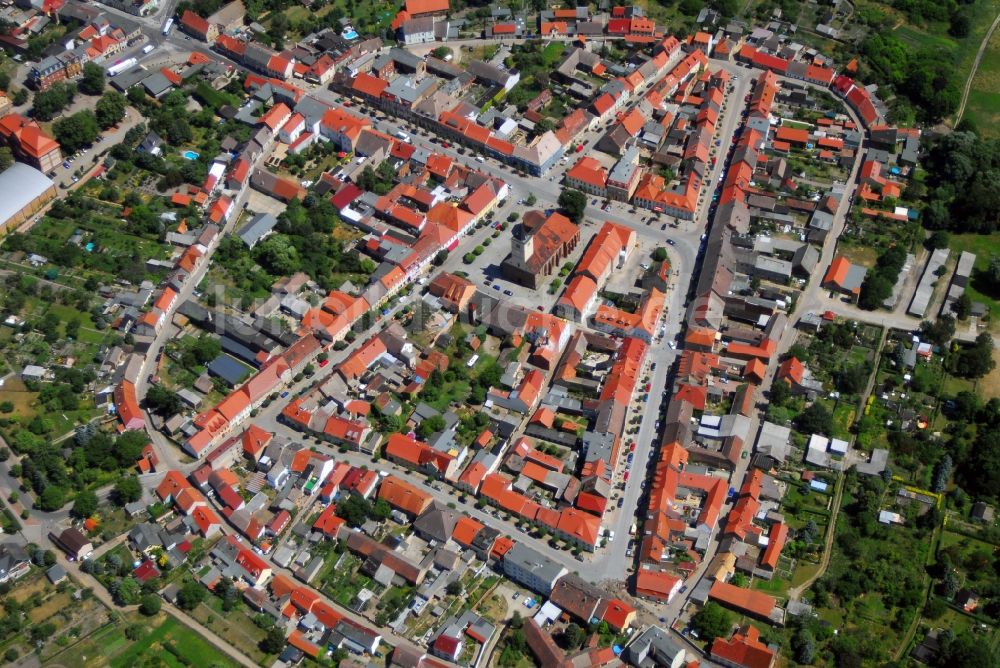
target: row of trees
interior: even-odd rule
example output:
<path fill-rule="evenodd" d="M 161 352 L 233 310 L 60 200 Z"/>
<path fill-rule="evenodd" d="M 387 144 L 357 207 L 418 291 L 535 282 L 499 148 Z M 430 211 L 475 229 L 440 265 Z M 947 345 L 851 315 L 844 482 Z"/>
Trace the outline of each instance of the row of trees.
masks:
<path fill-rule="evenodd" d="M 867 310 L 874 310 L 882 307 L 884 301 L 891 297 L 894 286 L 905 263 L 907 254 L 905 248 L 900 245 L 894 245 L 884 250 L 879 256 L 876 262 L 876 266 L 869 270 L 864 279 L 858 301 L 860 307 Z"/>

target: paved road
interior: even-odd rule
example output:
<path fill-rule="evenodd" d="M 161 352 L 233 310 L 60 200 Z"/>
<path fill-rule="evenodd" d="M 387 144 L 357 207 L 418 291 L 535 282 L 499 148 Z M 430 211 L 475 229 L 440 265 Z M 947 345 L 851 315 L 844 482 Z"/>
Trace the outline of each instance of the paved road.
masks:
<path fill-rule="evenodd" d="M 201 262 L 182 287 L 177 296 L 172 307 L 167 311 L 164 317 L 165 324 L 144 356 L 136 388 L 137 399 L 141 402 L 148 390 L 149 378 L 155 371 L 164 347 L 168 341 L 176 336 L 176 329 L 172 323 L 173 316 L 179 307 L 192 296 L 211 266 L 212 257 L 224 237 L 235 225 L 239 219 L 250 192 L 249 183 L 233 197 L 233 212 L 221 231 L 207 249 Z M 182 469 L 185 464 L 180 452 L 162 433 L 153 428 L 151 416 L 145 409 L 143 413 L 146 424 L 146 429 L 157 452 L 161 468 Z M 251 170 L 256 169 L 263 164 L 268 153 L 264 152 L 255 162 Z"/>
<path fill-rule="evenodd" d="M 593 220 L 608 220 L 629 226 L 641 237 L 655 243 L 662 243 L 668 234 L 677 244 L 668 248 L 671 260 L 679 274 L 682 285 L 695 273 L 698 257 L 699 237 L 706 215 L 710 193 L 723 167 L 721 159 L 708 178 L 697 218 L 693 223 L 680 223 L 666 233 L 642 222 L 629 208 L 616 203 L 606 212 L 592 205 L 587 207 L 586 215 Z M 685 290 L 676 289 L 671 294 L 666 323 L 667 336 L 653 347 L 649 360 L 658 364 L 650 379 L 652 400 L 646 408 L 636 440 L 637 446 L 633 467 L 637 473 L 644 470 L 656 433 L 655 423 L 670 364 L 677 354 L 665 346 L 680 329 Z M 506 180 L 514 193 L 535 193 L 540 209 L 554 205 L 561 189 L 559 183 L 568 165 L 559 165 L 546 177 L 523 177 L 491 159 L 479 164 L 472 156 L 463 156 L 454 149 L 446 149 L 416 135 L 414 141 L 417 145 L 448 155 L 458 162 Z M 524 536 L 525 542 L 570 564 L 573 569 L 592 579 L 598 580 L 610 576 L 619 577 L 627 539 L 626 527 L 631 521 L 631 515 L 622 511 L 615 521 L 616 539 L 608 550 L 580 563 L 573 563 L 566 553 L 553 550 L 546 544 Z M 726 62 L 712 60 L 711 68 L 721 67 L 738 76 L 729 107 L 720 126 L 719 135 L 723 140 L 717 154 L 724 156 L 740 116 L 733 109 L 742 106 L 742 98 L 758 72 Z M 439 501 L 456 503 L 471 515 L 511 533 L 517 531 L 515 526 L 490 516 L 467 503 L 463 505 L 446 491 L 430 488 L 417 476 L 402 471 L 400 475 L 431 492 Z M 849 197 L 845 195 L 836 212 L 834 229 L 823 249 L 820 267 L 829 266 L 849 205 Z M 204 45 L 175 36 L 161 39 L 151 35 L 153 41 L 179 53 L 185 51 L 210 52 Z M 800 315 L 821 304 L 818 281 L 814 281 L 801 296 L 796 313 Z M 624 493 L 626 510 L 635 508 L 641 495 L 641 474 L 629 480 Z M 261 412 L 255 421 L 266 429 L 280 431 L 287 429 L 274 420 L 281 406 L 273 405 Z M 376 128 L 390 135 L 407 126 L 394 118 L 375 121 Z M 327 104 L 334 104 L 340 97 L 328 89 L 316 88 L 309 95 Z M 732 479 L 734 486 L 740 485 L 747 465 L 742 461 Z M 860 152 L 852 169 L 849 182 L 853 187 L 860 163 Z M 340 458 L 365 464 L 368 458 L 350 454 Z M 678 597 L 671 609 L 679 610 L 686 601 L 686 597 Z M 584 139 L 585 146 L 590 147 L 597 138 L 597 132 Z M 790 345 L 793 333 L 782 342 L 784 350 Z M 707 564 L 716 546 L 714 541 L 705 560 Z M 306 387 L 304 382 L 291 389 L 296 390 Z M 696 573 L 691 583 L 701 575 Z"/>

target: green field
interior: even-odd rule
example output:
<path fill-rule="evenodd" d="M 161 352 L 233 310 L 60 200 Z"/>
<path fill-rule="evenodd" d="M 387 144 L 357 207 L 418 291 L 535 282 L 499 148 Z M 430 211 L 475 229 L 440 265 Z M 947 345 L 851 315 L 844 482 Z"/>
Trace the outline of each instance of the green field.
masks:
<path fill-rule="evenodd" d="M 115 668 L 128 668 L 147 665 L 165 665 L 170 667 L 197 666 L 234 666 L 238 665 L 196 633 L 169 616 L 162 615 L 154 620 L 147 620 L 136 616 L 128 618 L 126 623 L 110 624 L 62 653 L 50 659 L 49 664 L 75 667 L 108 666 Z M 142 635 L 138 641 L 130 641 L 125 635 L 126 624 L 135 623 L 142 628 Z"/>
<path fill-rule="evenodd" d="M 1000 137 L 1000 28 L 993 35 L 974 76 L 963 118 L 970 120 L 984 137 Z"/>
<path fill-rule="evenodd" d="M 904 43 L 917 49 L 928 48 L 953 54 L 956 58 L 958 71 L 962 73 L 963 81 L 970 70 L 977 51 L 991 23 L 1000 11 L 1000 0 L 979 0 L 970 7 L 971 29 L 967 37 L 957 39 L 948 35 L 948 25 L 944 23 L 930 23 L 919 26 L 906 23 L 902 14 L 890 8 L 887 3 L 870 3 L 876 5 L 897 23 L 893 31 L 894 35 Z"/>

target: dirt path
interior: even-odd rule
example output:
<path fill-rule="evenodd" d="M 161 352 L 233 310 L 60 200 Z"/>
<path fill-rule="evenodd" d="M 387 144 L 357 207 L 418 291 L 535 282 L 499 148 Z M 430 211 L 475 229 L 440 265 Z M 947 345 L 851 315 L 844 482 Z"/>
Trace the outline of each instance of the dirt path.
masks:
<path fill-rule="evenodd" d="M 180 610 L 172 605 L 167 604 L 161 609 L 192 630 L 219 650 L 241 665 L 251 667 L 257 666 L 254 662 L 231 644 L 214 633 Z"/>
<path fill-rule="evenodd" d="M 804 592 L 810 588 L 825 572 L 829 565 L 832 554 L 832 544 L 835 536 L 836 524 L 841 502 L 844 485 L 844 477 L 842 474 L 837 481 L 835 495 L 826 534 L 824 552 L 818 571 L 799 586 L 789 590 L 789 600 L 798 600 Z"/>
<path fill-rule="evenodd" d="M 965 84 L 960 105 L 955 117 L 955 126 L 960 122 L 964 113 L 973 80 L 985 51 L 988 46 L 993 34 L 1000 23 L 1000 15 L 999 13 L 984 36 L 983 40 L 978 50 L 969 75 Z"/>

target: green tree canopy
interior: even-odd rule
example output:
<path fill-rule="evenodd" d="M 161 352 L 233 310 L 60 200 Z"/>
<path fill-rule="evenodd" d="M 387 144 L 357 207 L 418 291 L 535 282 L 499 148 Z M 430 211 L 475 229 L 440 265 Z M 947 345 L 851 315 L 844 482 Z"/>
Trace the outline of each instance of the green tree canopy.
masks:
<path fill-rule="evenodd" d="M 81 519 L 87 518 L 91 516 L 97 511 L 98 505 L 98 499 L 95 493 L 90 490 L 82 490 L 76 494 L 72 508 L 70 513 L 75 517 Z"/>
<path fill-rule="evenodd" d="M 66 153 L 72 153 L 92 144 L 99 134 L 99 128 L 97 118 L 94 112 L 90 110 L 84 110 L 67 117 L 61 118 L 53 124 L 53 133 Z"/>
<path fill-rule="evenodd" d="M 88 62 L 83 66 L 82 77 L 78 86 L 81 93 L 94 96 L 99 95 L 104 91 L 106 81 L 104 68 L 97 64 L 92 62 Z"/>
<path fill-rule="evenodd" d="M 127 475 L 119 479 L 114 486 L 112 497 L 119 505 L 123 505 L 137 501 L 142 497 L 142 487 L 137 477 L 133 475 Z"/>
<path fill-rule="evenodd" d="M 579 224 L 583 220 L 587 202 L 586 195 L 581 191 L 569 188 L 564 188 L 561 192 L 558 199 L 558 204 L 565 214 L 568 217 L 575 223 Z"/>
<path fill-rule="evenodd" d="M 708 601 L 702 609 L 691 618 L 691 627 L 697 631 L 700 639 L 709 642 L 717 637 L 728 637 L 733 625 L 733 618 L 730 612 L 715 602 Z"/>
<path fill-rule="evenodd" d="M 106 130 L 118 124 L 124 119 L 128 103 L 125 96 L 115 91 L 109 91 L 102 96 L 98 101 L 95 108 L 95 112 L 98 123 L 101 128 Z"/>

